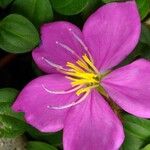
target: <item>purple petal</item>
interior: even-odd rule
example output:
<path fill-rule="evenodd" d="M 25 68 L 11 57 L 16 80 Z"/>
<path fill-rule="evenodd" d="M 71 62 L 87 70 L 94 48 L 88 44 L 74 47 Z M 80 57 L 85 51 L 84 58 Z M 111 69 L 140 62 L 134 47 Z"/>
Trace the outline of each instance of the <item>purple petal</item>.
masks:
<path fill-rule="evenodd" d="M 140 19 L 135 1 L 126 1 L 128 2 L 110 3 L 105 5 L 99 9 L 92 15 L 89 18 L 85 24 L 83 30 L 84 37 L 88 47 L 89 47 L 90 51 L 94 58 L 96 66 L 102 71 L 102 72 L 115 66 L 120 62 L 133 50 L 137 43 L 139 38 L 141 26 L 140 25 Z"/>
<path fill-rule="evenodd" d="M 97 91 L 93 91 L 82 104 L 76 106 L 71 109 L 70 110 L 66 119 L 64 127 L 64 133 L 63 137 L 64 143 L 64 149 L 67 150 L 116 150 L 119 148 L 123 141 L 124 137 L 123 129 L 121 123 L 114 113 L 107 104 L 102 97 Z"/>
<path fill-rule="evenodd" d="M 32 56 L 33 54 L 33 58 L 39 67 L 40 68 L 47 73 L 56 72 L 56 69 L 47 63 L 43 58 L 43 57 L 54 64 L 60 65 L 61 66 L 65 68 L 67 62 L 76 62 L 74 61 L 78 60 L 77 55 L 81 56 L 82 54 L 86 53 L 82 45 L 79 41 L 79 39 L 83 41 L 83 36 L 79 28 L 72 24 L 67 22 L 56 22 L 52 23 L 49 23 L 42 26 L 41 31 L 41 39 L 42 41 L 39 47 L 34 50 L 33 51 Z"/>
<path fill-rule="evenodd" d="M 150 62 L 146 60 L 142 59 L 141 59 L 121 68 L 115 70 L 104 78 L 102 81 L 102 85 L 108 93 L 113 100 L 121 107 L 126 111 L 132 114 L 137 116 L 146 118 L 150 118 Z"/>
<path fill-rule="evenodd" d="M 19 95 L 16 101 L 13 105 L 13 107 L 12 107 L 14 111 L 20 111 L 25 113 L 25 117 L 28 123 L 32 125 L 41 131 L 46 132 L 54 132 L 62 129 L 64 125 L 64 119 L 66 116 L 67 111 L 68 113 L 68 109 L 60 110 L 54 110 L 50 108 L 47 107 L 50 106 L 61 106 L 69 103 L 77 99 L 77 97 L 75 93 L 63 94 L 51 94 L 46 91 L 43 87 L 43 86 L 50 90 L 55 91 L 67 90 L 67 89 L 71 88 L 70 81 L 64 77 L 65 76 L 55 74 L 53 75 L 48 75 L 40 77 L 30 82 L 22 91 Z"/>

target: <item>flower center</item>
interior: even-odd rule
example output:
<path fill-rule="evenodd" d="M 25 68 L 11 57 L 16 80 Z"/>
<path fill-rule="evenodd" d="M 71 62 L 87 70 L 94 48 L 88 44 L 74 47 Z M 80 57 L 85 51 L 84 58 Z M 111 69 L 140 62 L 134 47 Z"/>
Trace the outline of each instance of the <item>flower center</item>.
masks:
<path fill-rule="evenodd" d="M 54 90 L 50 90 L 45 87 L 46 86 L 42 84 L 42 88 L 47 92 L 51 94 L 66 94 L 74 92 L 79 96 L 80 94 L 84 94 L 76 100 L 71 103 L 61 106 L 52 106 L 48 105 L 47 108 L 54 109 L 64 109 L 69 108 L 78 104 L 84 101 L 89 94 L 91 90 L 91 89 L 96 88 L 100 94 L 104 96 L 108 99 L 109 97 L 108 95 L 100 83 L 102 78 L 108 74 L 110 72 L 108 71 L 104 73 L 100 73 L 96 67 L 94 65 L 92 57 L 89 58 L 85 53 L 81 58 L 78 56 L 79 59 L 74 63 L 67 62 L 66 66 L 69 67 L 66 69 L 59 65 L 53 63 L 43 57 L 43 61 L 44 60 L 49 64 L 54 67 L 59 71 L 62 73 L 66 74 L 66 78 L 70 80 L 73 88 L 72 88 L 68 90 L 62 90 L 58 91 Z"/>
<path fill-rule="evenodd" d="M 77 60 L 75 64 L 73 63 L 67 62 L 66 66 L 69 68 L 68 71 L 63 72 L 67 75 L 66 78 L 72 81 L 71 82 L 72 87 L 81 86 L 81 88 L 76 91 L 76 93 L 78 96 L 83 93 L 89 92 L 91 89 L 96 88 L 97 88 L 102 95 L 106 96 L 106 92 L 104 90 L 100 85 L 100 81 L 105 74 L 100 74 L 100 73 L 94 65 L 94 63 L 90 60 L 86 54 L 84 54 L 81 59 Z"/>

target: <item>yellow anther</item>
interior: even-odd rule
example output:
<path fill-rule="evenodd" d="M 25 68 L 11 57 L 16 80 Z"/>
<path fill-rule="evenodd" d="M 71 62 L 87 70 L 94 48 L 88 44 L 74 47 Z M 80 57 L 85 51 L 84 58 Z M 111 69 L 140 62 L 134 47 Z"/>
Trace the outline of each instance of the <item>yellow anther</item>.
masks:
<path fill-rule="evenodd" d="M 87 56 L 86 54 L 82 56 L 85 62 L 98 74 L 99 72 L 97 69 L 90 60 Z"/>
<path fill-rule="evenodd" d="M 66 71 L 62 72 L 68 76 L 66 78 L 70 80 L 71 82 L 72 87 L 78 86 L 82 86 L 82 88 L 78 89 L 76 93 L 78 95 L 82 94 L 83 93 L 88 92 L 93 88 L 98 88 L 100 83 L 99 83 L 102 76 L 94 65 L 92 61 L 90 60 L 86 54 L 82 56 L 82 59 L 79 59 L 75 64 L 68 62 L 67 62 L 66 66 L 68 67 L 68 71 Z M 106 96 L 106 94 L 104 90 L 100 87 L 101 88 L 97 90 L 100 90 L 102 94 Z"/>
<path fill-rule="evenodd" d="M 92 73 L 90 73 L 82 72 L 84 73 L 78 72 L 65 72 L 65 74 L 76 77 L 84 78 L 88 79 L 92 78 L 96 78 L 98 76 Z"/>
<path fill-rule="evenodd" d="M 79 67 L 73 64 L 74 63 L 67 62 L 67 65 L 65 66 L 69 67 L 75 71 L 82 72 L 84 72 L 84 70 L 83 70 Z"/>
<path fill-rule="evenodd" d="M 79 89 L 76 93 L 78 96 L 83 93 L 87 92 L 93 88 L 95 88 L 99 85 L 95 85 L 93 86 L 88 86 L 84 88 Z"/>
<path fill-rule="evenodd" d="M 76 63 L 81 67 L 87 71 L 92 72 L 92 71 L 83 60 L 78 60 Z"/>
<path fill-rule="evenodd" d="M 88 82 L 87 79 L 77 79 L 71 83 L 73 85 L 71 86 L 83 85 L 94 84 L 98 84 L 98 82 L 94 80 L 90 79 Z"/>

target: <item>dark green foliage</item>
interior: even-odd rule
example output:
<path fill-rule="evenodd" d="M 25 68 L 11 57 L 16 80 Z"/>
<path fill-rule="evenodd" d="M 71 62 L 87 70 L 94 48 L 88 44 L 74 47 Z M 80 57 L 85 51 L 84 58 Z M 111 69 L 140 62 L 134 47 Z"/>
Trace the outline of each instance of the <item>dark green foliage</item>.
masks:
<path fill-rule="evenodd" d="M 129 115 L 125 115 L 124 118 L 124 126 L 125 130 L 126 138 L 121 150 L 139 150 L 146 146 L 149 142 L 150 144 L 150 120 L 146 120 L 146 119 L 139 118 Z"/>
<path fill-rule="evenodd" d="M 49 0 L 15 0 L 13 4 L 12 5 L 12 12 L 16 13 L 21 14 L 26 17 L 33 23 L 34 23 L 34 25 L 38 26 L 45 22 L 48 22 L 52 20 L 53 18 L 53 13 L 51 5 Z"/>
<path fill-rule="evenodd" d="M 0 48 L 1 48 L 9 52 L 14 53 L 22 53 L 30 51 L 36 46 L 38 45 L 39 41 L 39 37 L 38 33 L 36 29 L 31 22 L 24 17 L 20 15 L 15 14 L 11 14 L 5 18 L 0 22 Z"/>
<path fill-rule="evenodd" d="M 56 148 L 46 143 L 42 142 L 37 142 L 39 141 L 33 142 L 35 141 L 32 141 L 28 142 L 27 146 L 27 150 L 58 150 Z"/>
<path fill-rule="evenodd" d="M 88 4 L 90 0 L 51 0 L 52 5 L 55 10 L 56 11 L 61 14 L 66 15 L 74 15 L 79 13 L 82 12 L 82 11 Z"/>

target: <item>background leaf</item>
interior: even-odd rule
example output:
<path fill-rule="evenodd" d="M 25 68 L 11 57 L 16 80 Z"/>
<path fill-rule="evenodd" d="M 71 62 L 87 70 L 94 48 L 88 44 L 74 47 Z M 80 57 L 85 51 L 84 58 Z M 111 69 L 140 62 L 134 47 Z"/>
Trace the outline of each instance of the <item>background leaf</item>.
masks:
<path fill-rule="evenodd" d="M 139 150 L 149 143 L 150 143 L 150 120 L 143 119 L 139 118 L 129 115 L 125 115 L 124 118 L 124 124 L 126 137 L 123 146 L 122 144 L 122 149 L 120 150 Z"/>
<path fill-rule="evenodd" d="M 53 14 L 51 4 L 49 0 L 15 0 L 12 6 L 12 10 L 14 13 L 18 13 L 21 14 L 26 17 L 33 23 L 37 26 L 41 25 L 43 23 L 51 21 L 53 18 Z"/>
<path fill-rule="evenodd" d="M 39 36 L 37 31 L 31 22 L 29 21 L 24 17 L 20 15 L 15 14 L 11 14 L 5 18 L 0 22 L 0 48 L 6 51 L 13 53 L 22 53 L 30 51 L 39 43 Z"/>
<path fill-rule="evenodd" d="M 141 42 L 146 44 L 150 46 L 150 29 L 146 26 L 143 24 L 142 27 L 141 37 L 140 40 Z"/>
<path fill-rule="evenodd" d="M 51 0 L 52 5 L 55 11 L 61 14 L 66 15 L 72 15 L 79 14 L 86 6 L 89 2 L 89 0 Z"/>
<path fill-rule="evenodd" d="M 19 92 L 15 89 L 11 88 L 4 88 L 0 89 L 0 103 L 4 102 L 5 103 L 9 103 L 13 101 L 11 100 L 15 100 L 14 99 L 18 93 Z"/>
<path fill-rule="evenodd" d="M 1 115 L 0 116 L 0 137 L 3 138 L 1 137 L 9 138 L 13 138 L 17 136 L 21 135 L 25 132 L 26 126 L 26 124 L 24 122 L 9 116 Z"/>
<path fill-rule="evenodd" d="M 0 7 L 3 8 L 7 7 L 13 0 L 0 0 Z"/>
<path fill-rule="evenodd" d="M 113 2 L 122 1 L 124 0 L 102 0 L 102 2 L 106 3 Z"/>
<path fill-rule="evenodd" d="M 27 150 L 58 150 L 56 148 L 48 144 L 43 142 L 34 141 L 30 142 L 32 141 L 28 142 L 27 146 Z"/>
<path fill-rule="evenodd" d="M 139 9 L 140 15 L 142 20 L 147 16 L 150 11 L 150 1 L 148 0 L 136 0 L 137 5 Z"/>
<path fill-rule="evenodd" d="M 101 6 L 102 2 L 99 0 L 89 0 L 88 3 L 82 12 L 82 16 L 85 22 L 86 20 L 90 14 L 92 14 L 95 10 L 96 12 L 96 8 L 97 9 Z"/>
<path fill-rule="evenodd" d="M 142 150 L 150 150 L 150 144 L 149 144 L 145 146 Z"/>
<path fill-rule="evenodd" d="M 37 140 L 43 141 L 55 146 L 58 146 L 62 144 L 62 132 L 52 133 L 42 133 L 36 129 L 32 127 L 29 126 L 27 129 L 28 134 L 34 139 Z"/>
<path fill-rule="evenodd" d="M 0 89 L 0 137 L 5 137 L 10 138 L 15 137 L 24 133 L 26 129 L 26 125 L 24 121 L 23 120 L 23 115 L 20 113 L 16 113 L 11 110 L 11 105 L 15 98 L 18 93 L 18 91 L 14 89 L 10 88 L 2 88 L 4 89 Z"/>

